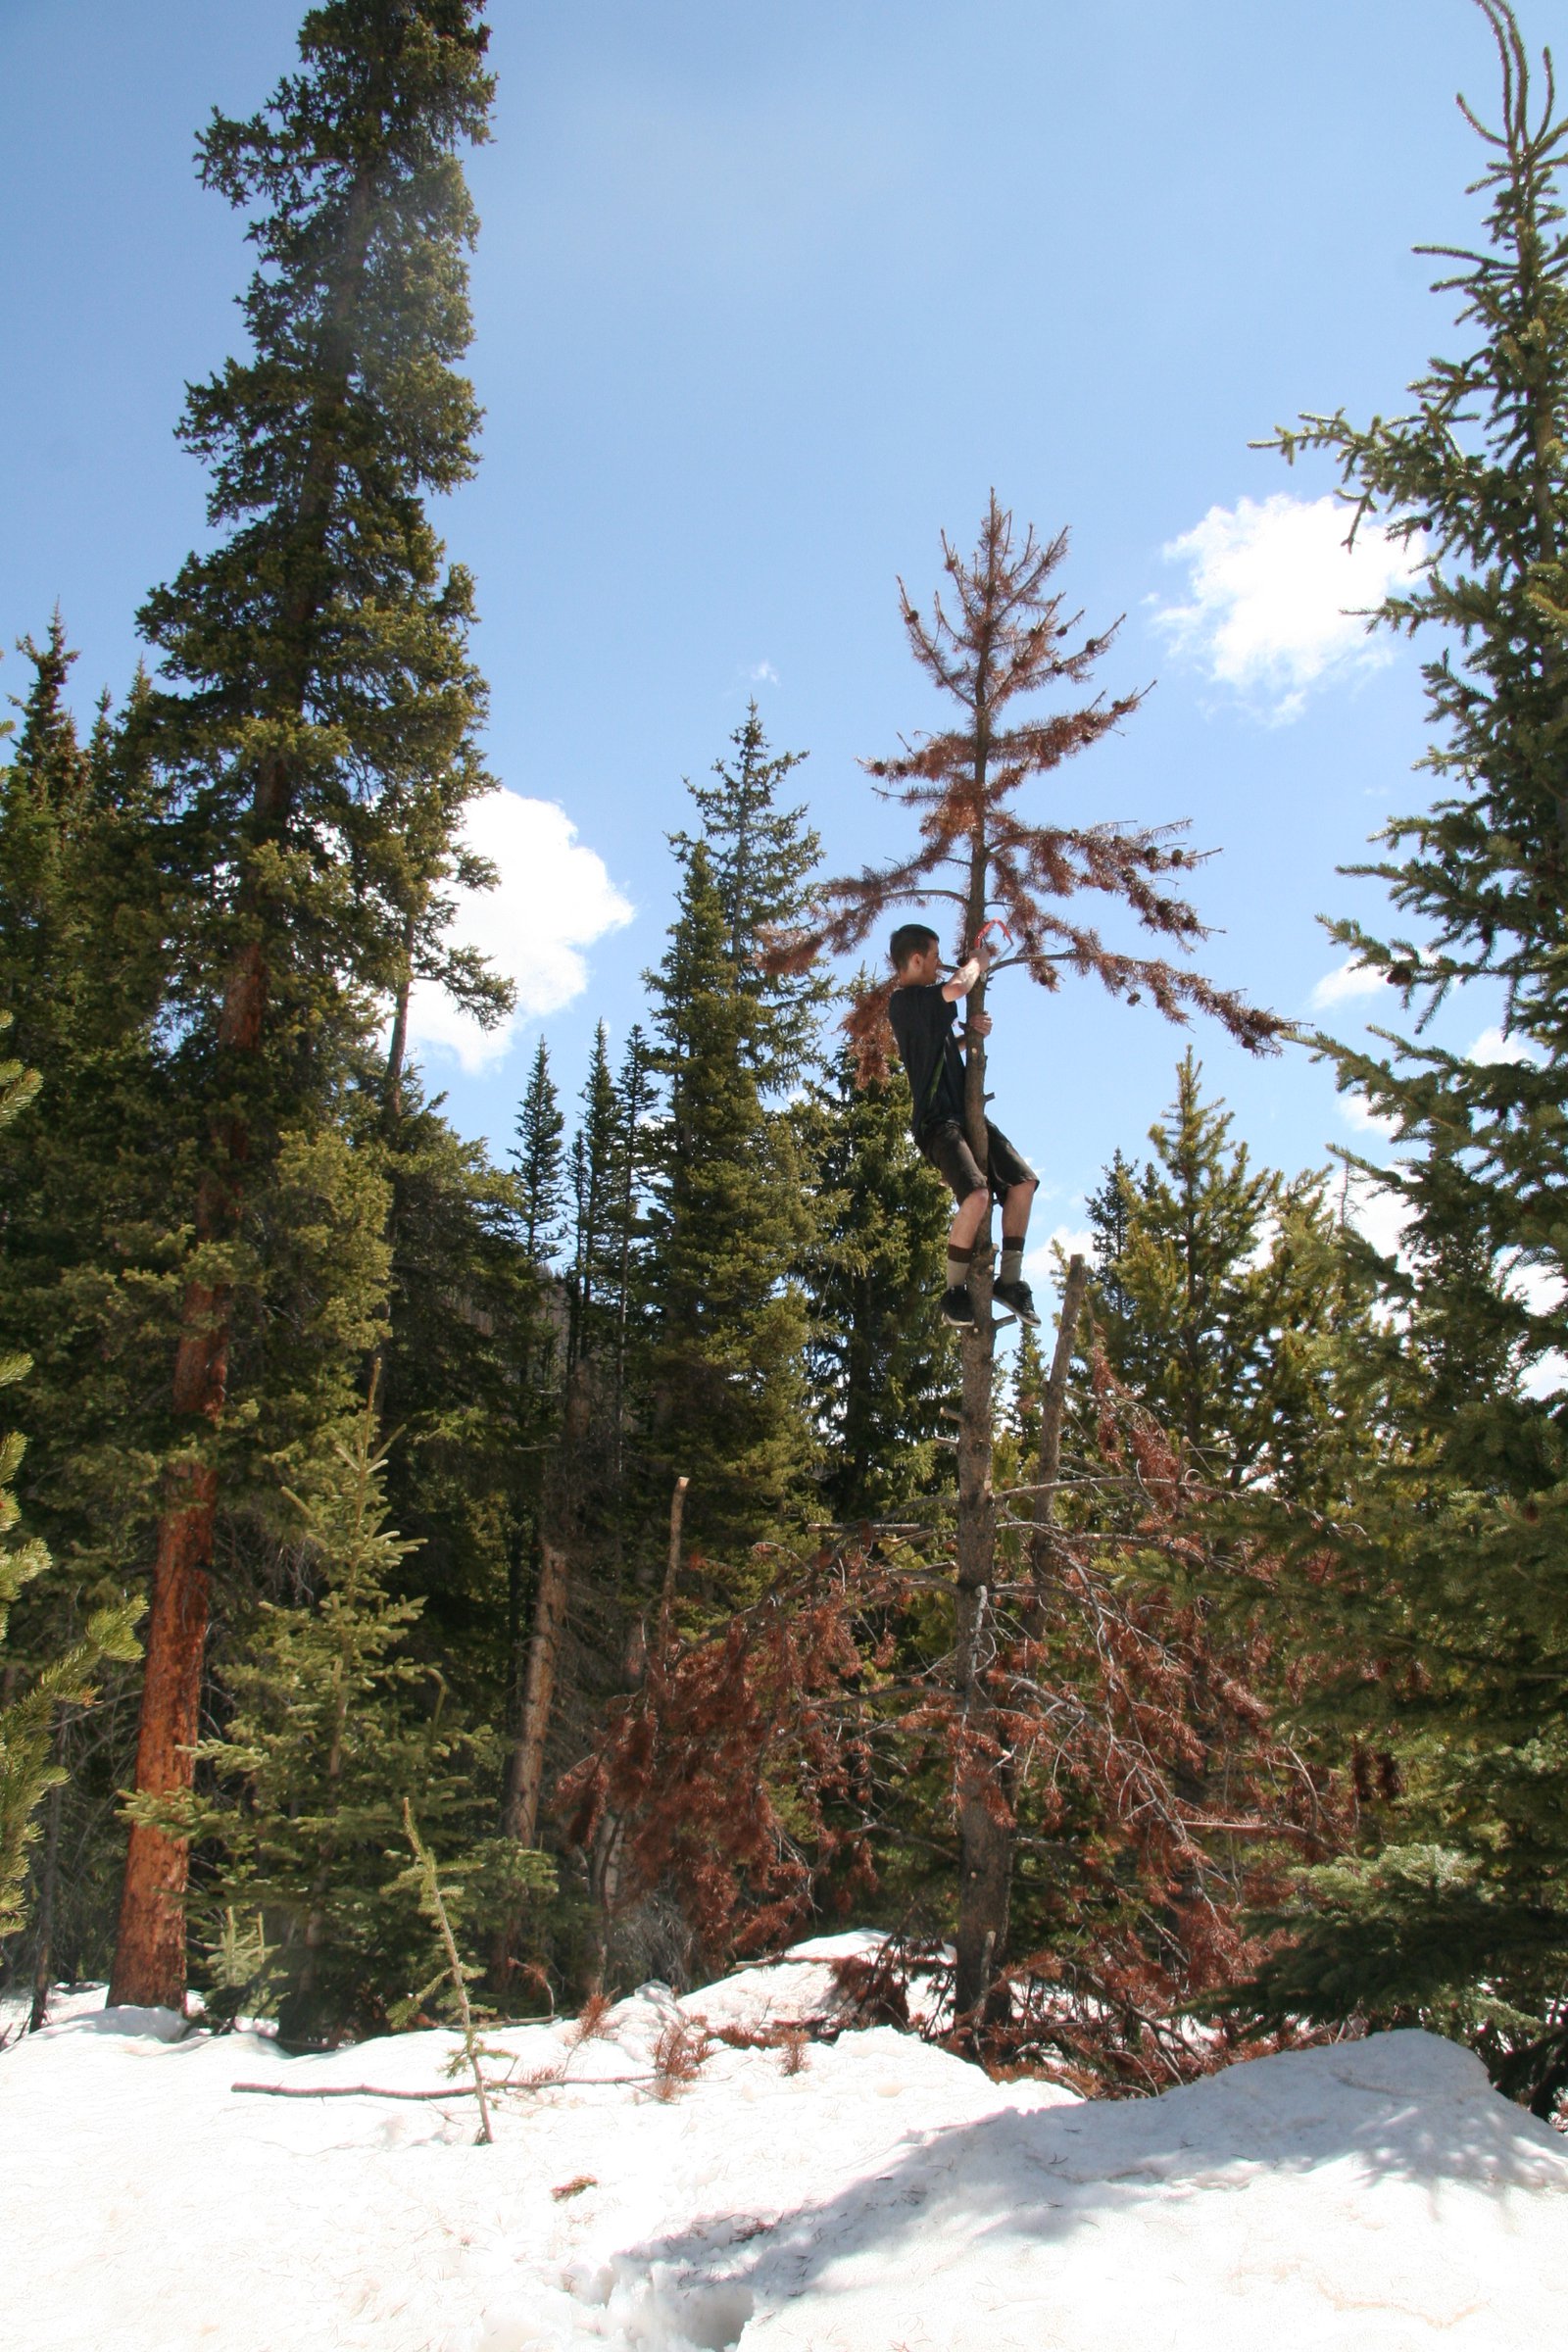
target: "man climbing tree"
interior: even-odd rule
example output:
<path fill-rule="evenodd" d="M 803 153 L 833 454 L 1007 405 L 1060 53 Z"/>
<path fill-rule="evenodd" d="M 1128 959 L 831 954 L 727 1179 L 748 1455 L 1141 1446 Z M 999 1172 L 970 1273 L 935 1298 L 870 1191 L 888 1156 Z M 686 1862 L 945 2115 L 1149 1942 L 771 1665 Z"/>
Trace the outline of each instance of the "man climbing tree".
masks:
<path fill-rule="evenodd" d="M 967 1283 L 976 1236 L 994 1198 L 1004 1206 L 1002 1264 L 993 1295 L 1028 1326 L 1039 1321 L 1021 1264 L 1037 1176 L 992 1121 L 985 1119 L 986 1158 L 977 1160 L 964 1132 L 964 1075 L 954 1032 L 956 1004 L 983 981 L 992 960 L 983 938 L 967 961 L 947 982 L 940 982 L 938 934 L 921 924 L 906 924 L 895 931 L 889 952 L 899 981 L 889 1001 L 889 1016 L 910 1085 L 912 1136 L 924 1155 L 950 1185 L 957 1204 L 949 1237 L 943 1316 L 953 1326 L 964 1329 L 975 1321 Z M 966 1026 L 966 1034 L 980 1040 L 990 1031 L 991 1015 L 978 1012 Z"/>
<path fill-rule="evenodd" d="M 916 662 L 960 710 L 956 726 L 906 745 L 897 758 L 867 762 L 868 773 L 918 818 L 921 846 L 906 860 L 821 885 L 808 925 L 774 938 L 769 955 L 781 970 L 805 970 L 821 951 L 852 952 L 894 906 L 945 901 L 958 908 L 956 963 L 976 965 L 967 993 L 969 1046 L 963 1068 L 963 1137 L 982 1190 L 992 1155 L 985 1113 L 988 975 L 1016 966 L 1053 991 L 1064 964 L 1135 1004 L 1145 992 L 1167 1017 L 1185 1023 L 1193 1007 L 1211 1013 L 1250 1051 L 1274 1050 L 1282 1022 L 1162 956 L 1138 956 L 1108 945 L 1065 904 L 1090 890 L 1125 909 L 1152 939 L 1186 951 L 1207 936 L 1195 908 L 1168 887 L 1167 875 L 1196 861 L 1179 838 L 1184 828 L 1027 822 L 1015 806 L 1021 788 L 1110 732 L 1139 706 L 1137 692 L 1007 725 L 1003 714 L 1023 696 L 1081 685 L 1115 635 L 1115 627 L 1073 644 L 1078 624 L 1050 584 L 1068 548 L 1065 530 L 1042 545 L 1030 529 L 1016 546 L 1011 516 L 991 494 L 975 557 L 966 562 L 944 536 L 944 563 L 956 608 L 951 615 L 938 598 L 927 620 L 900 583 L 902 614 Z M 982 2010 L 1006 1947 L 1012 1831 L 997 1769 L 1006 1744 L 990 1690 L 995 1517 L 991 1468 L 994 1338 L 989 1188 L 984 1191 L 968 1266 L 971 1320 L 963 1326 L 957 1504 L 956 1667 L 962 1707 L 955 1775 L 961 1843 L 956 2000 L 960 2015 Z M 867 1076 L 884 1068 L 890 984 L 858 996 L 846 1022 Z M 1005 923 L 1012 952 L 988 963 L 984 937 L 995 919 Z"/>

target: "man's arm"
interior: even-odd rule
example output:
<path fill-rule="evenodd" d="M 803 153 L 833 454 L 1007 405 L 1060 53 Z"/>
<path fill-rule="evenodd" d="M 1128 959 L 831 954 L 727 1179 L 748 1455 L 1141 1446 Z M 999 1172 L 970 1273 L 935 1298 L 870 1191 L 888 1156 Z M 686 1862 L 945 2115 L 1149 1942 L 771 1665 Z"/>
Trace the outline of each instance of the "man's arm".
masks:
<path fill-rule="evenodd" d="M 942 986 L 941 993 L 946 1002 L 955 1003 L 966 995 L 987 973 L 992 958 L 983 943 L 976 953 Z"/>

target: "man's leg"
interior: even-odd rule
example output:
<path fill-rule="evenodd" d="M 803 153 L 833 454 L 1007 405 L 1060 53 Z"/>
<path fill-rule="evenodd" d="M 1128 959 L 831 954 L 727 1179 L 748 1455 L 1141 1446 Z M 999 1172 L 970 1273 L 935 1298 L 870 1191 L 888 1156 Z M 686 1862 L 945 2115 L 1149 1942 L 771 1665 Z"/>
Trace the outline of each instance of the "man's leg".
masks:
<path fill-rule="evenodd" d="M 1015 1246 L 1021 1252 L 1024 1246 L 1034 1196 L 1039 1187 L 1037 1178 L 1010 1185 L 1003 1198 L 1003 1250 Z"/>
<path fill-rule="evenodd" d="M 990 1205 L 990 1192 L 982 1185 L 968 1193 L 960 1201 L 950 1229 L 948 1249 L 948 1287 L 943 1302 L 943 1313 L 948 1323 L 960 1326 L 974 1322 L 967 1285 L 975 1239 Z"/>
<path fill-rule="evenodd" d="M 949 1252 L 958 1250 L 971 1250 L 990 1201 L 989 1192 L 982 1186 L 971 1191 L 957 1205 L 950 1230 Z"/>
<path fill-rule="evenodd" d="M 1022 1261 L 1031 1207 L 1039 1180 L 1032 1178 L 1009 1185 L 1004 1197 L 1002 1250 L 995 1296 L 1027 1323 L 1039 1322 L 1030 1291 L 1022 1276 Z"/>
<path fill-rule="evenodd" d="M 974 1323 L 973 1308 L 967 1286 L 975 1239 L 990 1206 L 990 1191 L 984 1174 L 970 1152 L 961 1128 L 956 1121 L 947 1121 L 928 1133 L 920 1145 L 923 1156 L 937 1169 L 948 1184 L 957 1204 L 950 1229 L 946 1290 L 942 1302 L 943 1318 L 952 1325 L 965 1327 Z"/>

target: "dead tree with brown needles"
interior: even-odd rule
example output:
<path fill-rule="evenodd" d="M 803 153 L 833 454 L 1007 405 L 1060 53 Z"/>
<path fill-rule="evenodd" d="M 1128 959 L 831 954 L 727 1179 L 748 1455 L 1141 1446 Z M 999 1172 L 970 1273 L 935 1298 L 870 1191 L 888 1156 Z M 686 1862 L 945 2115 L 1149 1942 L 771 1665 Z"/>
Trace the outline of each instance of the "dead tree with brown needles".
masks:
<path fill-rule="evenodd" d="M 1135 1004 L 1145 994 L 1166 1017 L 1185 1024 L 1194 1008 L 1213 1015 L 1249 1051 L 1275 1051 L 1283 1023 L 1169 957 L 1208 936 L 1196 910 L 1168 878 L 1200 860 L 1184 844 L 1185 827 L 1028 820 L 1018 806 L 1022 791 L 1117 727 L 1143 700 L 1141 691 L 1014 717 L 1012 708 L 1042 694 L 1082 688 L 1120 625 L 1087 636 L 1052 583 L 1068 548 L 1065 530 L 1042 545 L 1030 528 L 1016 545 L 1011 516 L 992 494 L 972 559 L 942 539 L 952 611 L 938 595 L 925 617 L 900 581 L 902 615 L 915 661 L 959 711 L 952 728 L 905 742 L 897 757 L 864 762 L 885 797 L 916 817 L 920 846 L 906 859 L 823 884 L 808 925 L 771 943 L 768 959 L 778 971 L 804 971 L 819 955 L 854 952 L 893 907 L 941 900 L 954 906 L 956 960 L 963 961 L 994 915 L 1005 923 L 1011 946 L 990 971 L 1018 967 L 1049 991 L 1074 971 Z M 1005 1749 L 988 1684 L 997 1645 L 992 1607 L 996 1531 L 992 1477 L 993 1323 L 990 1215 L 978 1234 L 971 1283 L 976 1322 L 963 1333 L 956 1545 L 956 1675 L 965 1732 L 956 1766 L 961 1843 L 956 1996 L 959 2011 L 983 2009 L 1005 1961 L 1013 1829 L 998 1763 Z M 985 1011 L 985 974 L 970 994 L 964 1118 L 971 1150 L 986 1167 L 986 1050 L 973 1018 Z M 865 1079 L 886 1069 L 888 985 L 858 997 L 847 1020 Z M 1086 893 L 1124 912 L 1162 952 L 1139 956 L 1107 943 L 1076 907 Z"/>
<path fill-rule="evenodd" d="M 997 1493 L 998 1557 L 984 1683 L 991 1774 L 1022 1823 L 1016 1841 L 1029 1866 L 1028 1946 L 996 1977 L 992 2003 L 965 2002 L 926 1921 L 918 1935 L 927 2034 L 985 2061 L 1038 2067 L 1083 2090 L 1154 2091 L 1221 2066 L 1239 2045 L 1192 2023 L 1248 1980 L 1267 1953 L 1254 1915 L 1278 1905 L 1291 1871 L 1338 1851 L 1354 1830 L 1355 1791 L 1297 1755 L 1263 1695 L 1282 1676 L 1256 1600 L 1277 1583 L 1280 1563 L 1262 1543 L 1213 1540 L 1208 1490 L 1151 1413 L 1114 1378 L 1093 1339 L 1066 1452 L 1060 1407 L 1046 1394 L 1037 1474 Z M 910 1789 L 943 1788 L 946 1798 L 921 1818 L 921 1843 L 943 1854 L 964 1835 L 956 1788 L 979 1744 L 971 1699 L 952 1677 L 949 1615 L 932 1601 L 954 1591 L 956 1496 L 925 1495 L 906 1519 L 825 1527 L 810 1558 L 770 1546 L 771 1581 L 728 1620 L 684 1631 L 667 1616 L 652 1629 L 643 1683 L 608 1712 L 595 1747 L 562 1782 L 568 1843 L 591 1852 L 612 1819 L 621 1842 L 620 1898 L 669 1888 L 690 1925 L 702 1971 L 786 1944 L 810 1923 L 863 1913 L 889 1866 L 907 1885 Z M 1081 1315 L 1069 1305 L 1052 1387 L 1060 1399 Z M 875 1966 L 890 1993 L 910 1952 L 895 1936 Z M 1269 2031 L 1240 2008 L 1235 2033 Z M 1224 1758 L 1218 1773 L 1193 1770 L 1209 1753 Z"/>

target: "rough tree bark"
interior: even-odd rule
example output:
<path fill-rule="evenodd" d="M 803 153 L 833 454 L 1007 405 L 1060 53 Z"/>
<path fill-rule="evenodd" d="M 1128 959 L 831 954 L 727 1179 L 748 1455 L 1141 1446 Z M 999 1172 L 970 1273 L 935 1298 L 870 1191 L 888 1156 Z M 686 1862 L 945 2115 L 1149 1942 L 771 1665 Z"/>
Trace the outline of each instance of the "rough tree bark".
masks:
<path fill-rule="evenodd" d="M 956 2018 L 978 2018 L 988 2007 L 992 1984 L 1005 1958 L 1010 1895 L 1012 1826 L 1000 1772 L 997 1714 L 988 1680 L 995 1653 L 994 1577 L 996 1515 L 992 1476 L 995 1328 L 993 1319 L 991 1214 L 989 1204 L 976 1241 L 969 1282 L 975 1320 L 962 1334 L 960 1411 L 957 1474 L 956 1653 L 960 1731 L 956 1791 L 959 1834 L 960 1871 L 955 1995 Z M 974 710 L 974 818 L 962 953 L 971 948 L 987 918 L 990 875 L 984 813 L 989 749 L 988 646 L 978 645 Z M 982 1169 L 987 1167 L 985 1047 L 972 1022 L 986 1008 L 983 977 L 969 994 L 964 1118 L 971 1150 Z"/>
<path fill-rule="evenodd" d="M 541 1512 L 539 1569 L 517 1733 L 509 1759 L 502 1821 L 503 1834 L 529 1847 L 535 1843 L 543 1790 L 547 1742 L 554 1705 L 569 1588 L 571 1544 L 580 1491 L 580 1455 L 588 1429 L 588 1372 L 579 1360 L 568 1377 L 560 1442 L 548 1477 Z"/>

